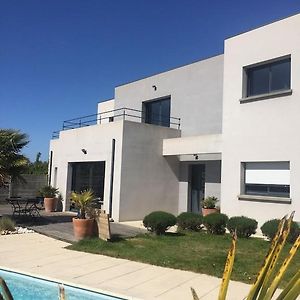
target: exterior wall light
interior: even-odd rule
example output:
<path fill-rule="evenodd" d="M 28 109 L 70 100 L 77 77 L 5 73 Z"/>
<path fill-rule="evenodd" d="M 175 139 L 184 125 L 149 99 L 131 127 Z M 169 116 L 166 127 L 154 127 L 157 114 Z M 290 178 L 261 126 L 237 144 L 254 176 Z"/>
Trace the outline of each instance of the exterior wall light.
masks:
<path fill-rule="evenodd" d="M 82 154 L 87 154 L 87 150 L 86 149 L 82 149 L 80 150 L 84 153 Z"/>
<path fill-rule="evenodd" d="M 152 87 L 154 90 L 155 92 L 157 90 L 157 86 L 156 85 L 152 85 Z"/>
<path fill-rule="evenodd" d="M 200 159 L 199 158 L 198 154 L 194 154 L 195 161 L 196 160 Z"/>

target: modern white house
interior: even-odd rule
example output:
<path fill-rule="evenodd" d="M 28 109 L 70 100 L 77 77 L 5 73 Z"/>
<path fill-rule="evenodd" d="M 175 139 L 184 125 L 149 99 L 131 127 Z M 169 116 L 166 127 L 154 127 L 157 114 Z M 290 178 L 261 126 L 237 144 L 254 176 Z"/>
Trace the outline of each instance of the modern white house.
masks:
<path fill-rule="evenodd" d="M 70 191 L 92 188 L 96 196 L 102 199 L 104 207 L 116 221 L 139 220 L 152 211 L 162 210 L 177 214 L 186 211 L 201 213 L 200 201 L 207 196 L 216 196 L 220 201 L 221 212 L 230 216 L 243 215 L 254 218 L 260 222 L 279 217 L 296 210 L 295 220 L 300 221 L 300 14 L 298 14 L 226 39 L 224 43 L 224 54 L 212 57 L 116 87 L 114 99 L 99 102 L 97 114 L 65 121 L 62 130 L 50 143 L 50 184 L 59 188 L 64 200 L 64 209 L 68 211 Z"/>

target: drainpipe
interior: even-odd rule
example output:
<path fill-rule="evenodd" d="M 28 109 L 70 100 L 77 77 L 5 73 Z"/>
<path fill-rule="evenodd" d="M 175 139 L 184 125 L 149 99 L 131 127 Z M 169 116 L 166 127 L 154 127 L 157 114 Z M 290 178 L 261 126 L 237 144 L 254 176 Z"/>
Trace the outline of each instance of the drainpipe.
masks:
<path fill-rule="evenodd" d="M 50 151 L 49 166 L 49 172 L 48 183 L 49 187 L 51 185 L 52 169 L 53 153 L 53 151 Z"/>
<path fill-rule="evenodd" d="M 115 139 L 112 139 L 112 145 L 111 162 L 111 169 L 110 182 L 110 186 L 109 203 L 109 214 L 111 221 L 113 221 L 112 216 L 112 209 L 113 191 L 114 173 L 115 155 Z"/>

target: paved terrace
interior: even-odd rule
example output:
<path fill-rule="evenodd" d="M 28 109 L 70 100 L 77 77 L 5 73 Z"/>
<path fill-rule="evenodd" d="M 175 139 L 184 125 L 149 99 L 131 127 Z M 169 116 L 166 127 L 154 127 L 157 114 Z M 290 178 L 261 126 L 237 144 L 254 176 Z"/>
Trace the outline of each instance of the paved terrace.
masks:
<path fill-rule="evenodd" d="M 217 278 L 201 274 L 191 272 L 176 270 L 120 259 L 99 255 L 73 251 L 64 248 L 70 244 L 35 233 L 14 235 L 0 236 L 0 268 L 14 270 L 50 279 L 61 282 L 70 283 L 77 286 L 81 285 L 88 288 L 105 292 L 109 294 L 123 295 L 125 299 L 192 299 L 190 287 L 194 287 L 201 299 L 206 300 L 212 300 L 217 299 L 219 287 L 221 280 Z M 245 284 L 237 282 L 231 282 L 229 289 L 229 300 L 239 300 L 243 299 L 249 290 L 249 286 Z"/>
<path fill-rule="evenodd" d="M 58 239 L 68 242 L 75 242 L 73 231 L 72 218 L 77 215 L 73 212 L 60 212 L 46 213 L 42 210 L 40 211 L 41 217 L 33 221 L 32 218 L 28 217 L 15 218 L 15 220 L 19 226 L 26 227 L 32 229 L 37 232 Z M 112 222 L 111 225 L 111 232 L 114 238 L 124 238 L 136 236 L 138 234 L 142 234 L 146 232 L 146 230 L 140 227 L 132 226 L 124 224 Z M 7 204 L 0 203 L 0 215 L 7 216 L 11 216 L 12 213 L 11 206 Z"/>

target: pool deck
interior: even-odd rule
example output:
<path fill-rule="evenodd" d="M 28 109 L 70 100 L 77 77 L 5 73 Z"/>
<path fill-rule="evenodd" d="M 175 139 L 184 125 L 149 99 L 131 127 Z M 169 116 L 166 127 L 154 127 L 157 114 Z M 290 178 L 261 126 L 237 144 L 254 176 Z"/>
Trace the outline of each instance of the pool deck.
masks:
<path fill-rule="evenodd" d="M 64 248 L 69 244 L 63 241 L 58 240 L 36 233 L 0 236 L 0 269 L 7 269 L 21 272 L 54 280 L 60 282 L 70 283 L 76 286 L 81 286 L 115 295 L 122 296 L 127 299 L 193 299 L 189 287 L 193 287 L 197 292 L 200 298 L 204 300 L 212 300 L 217 299 L 218 292 L 221 280 L 217 278 L 207 275 L 161 267 L 106 256 L 73 251 Z M 249 290 L 249 285 L 238 282 L 231 282 L 229 288 L 227 300 L 239 300 L 243 299 Z"/>

